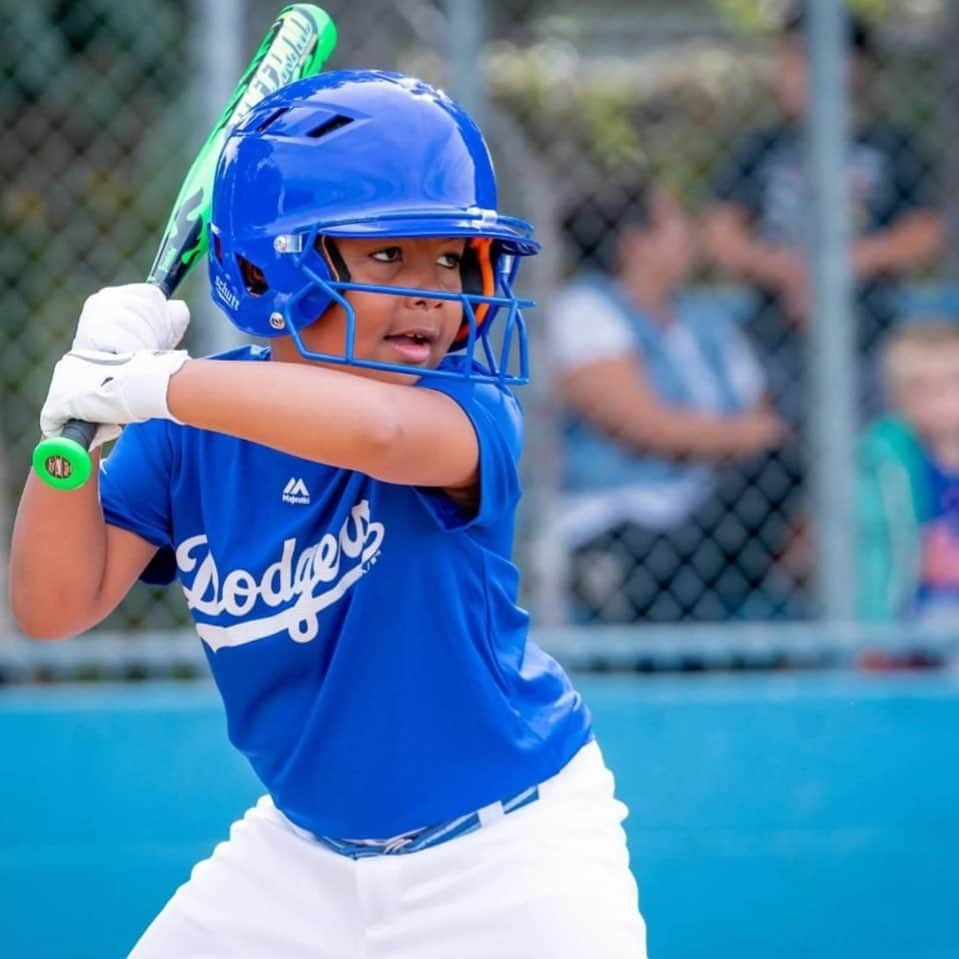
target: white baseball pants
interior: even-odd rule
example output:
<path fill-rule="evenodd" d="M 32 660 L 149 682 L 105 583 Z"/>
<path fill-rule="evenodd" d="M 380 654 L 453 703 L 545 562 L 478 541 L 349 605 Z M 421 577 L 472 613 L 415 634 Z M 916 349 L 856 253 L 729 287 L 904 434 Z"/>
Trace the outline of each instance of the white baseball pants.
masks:
<path fill-rule="evenodd" d="M 229 840 L 218 845 L 210 858 L 199 864 L 138 942 L 129 959 L 546 959 L 646 959 L 645 924 L 640 914 L 622 826 L 627 807 L 613 797 L 613 780 L 595 743 L 590 743 L 556 776 L 541 784 L 539 800 L 446 843 L 405 855 L 385 855 L 355 860 L 331 851 L 288 821 L 266 796 L 231 828 Z"/>

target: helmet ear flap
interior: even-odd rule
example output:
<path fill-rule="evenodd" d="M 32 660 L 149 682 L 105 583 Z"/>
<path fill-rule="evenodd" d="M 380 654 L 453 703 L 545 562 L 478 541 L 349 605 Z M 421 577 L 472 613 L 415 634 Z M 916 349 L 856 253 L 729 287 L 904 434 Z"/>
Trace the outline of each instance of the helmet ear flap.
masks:
<path fill-rule="evenodd" d="M 491 238 L 469 238 L 465 246 L 460 265 L 462 289 L 464 293 L 485 296 L 493 296 L 495 292 L 495 272 L 494 265 L 500 251 L 498 242 Z M 464 316 L 463 322 L 450 348 L 454 350 L 464 346 L 469 338 L 470 326 L 468 318 Z M 480 303 L 472 306 L 478 334 L 489 314 L 490 304 Z"/>

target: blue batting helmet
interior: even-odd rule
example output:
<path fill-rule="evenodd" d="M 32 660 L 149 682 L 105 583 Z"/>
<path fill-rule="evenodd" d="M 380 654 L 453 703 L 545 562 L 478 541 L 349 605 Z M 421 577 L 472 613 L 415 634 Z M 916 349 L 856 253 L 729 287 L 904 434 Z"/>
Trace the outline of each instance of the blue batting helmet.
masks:
<path fill-rule="evenodd" d="M 498 214 L 495 174 L 483 136 L 466 112 L 442 92 L 421 81 L 400 74 L 375 71 L 336 71 L 297 81 L 264 98 L 227 139 L 218 164 L 212 196 L 210 262 L 211 292 L 216 303 L 239 329 L 261 338 L 289 333 L 307 358 L 392 369 L 403 367 L 365 362 L 352 356 L 355 315 L 344 294 L 351 290 L 396 294 L 399 288 L 352 283 L 336 247 L 337 238 L 465 237 L 467 242 L 462 263 L 462 294 L 427 290 L 431 297 L 461 301 L 464 320 L 451 350 L 464 349 L 472 361 L 475 347 L 482 351 L 475 377 L 521 382 L 528 378 L 525 329 L 520 307 L 532 304 L 517 299 L 511 290 L 520 257 L 539 251 L 528 222 Z M 309 352 L 298 331 L 318 319 L 333 302 L 341 303 L 347 314 L 348 341 L 342 357 Z M 500 310 L 507 314 L 499 351 L 489 341 L 490 324 Z M 514 339 L 519 344 L 518 357 L 511 354 Z M 506 371 L 519 365 L 518 376 Z"/>

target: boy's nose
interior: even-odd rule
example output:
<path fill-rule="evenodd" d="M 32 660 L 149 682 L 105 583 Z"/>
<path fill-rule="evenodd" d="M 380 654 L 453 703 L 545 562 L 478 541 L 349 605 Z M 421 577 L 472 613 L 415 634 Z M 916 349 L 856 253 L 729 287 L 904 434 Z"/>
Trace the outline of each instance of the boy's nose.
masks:
<path fill-rule="evenodd" d="M 438 290 L 437 280 L 432 268 L 432 264 L 425 264 L 419 265 L 411 264 L 401 278 L 401 284 L 411 289 L 428 290 Z M 443 300 L 437 298 L 411 295 L 407 299 L 407 305 L 422 310 L 442 307 Z"/>
<path fill-rule="evenodd" d="M 407 305 L 412 308 L 427 311 L 433 308 L 441 308 L 443 301 L 439 299 L 417 296 L 412 296 L 407 298 Z"/>

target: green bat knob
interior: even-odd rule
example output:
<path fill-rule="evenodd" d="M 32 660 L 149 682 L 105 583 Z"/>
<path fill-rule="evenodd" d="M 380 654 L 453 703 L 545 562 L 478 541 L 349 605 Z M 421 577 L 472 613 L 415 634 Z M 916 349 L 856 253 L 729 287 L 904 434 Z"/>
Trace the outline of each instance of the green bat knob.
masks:
<path fill-rule="evenodd" d="M 66 425 L 62 435 L 45 439 L 35 447 L 32 460 L 33 465 L 38 474 L 50 485 L 59 489 L 76 489 L 85 484 L 90 477 L 92 470 L 92 464 L 88 449 L 97 428 L 90 424 L 72 421 Z"/>

